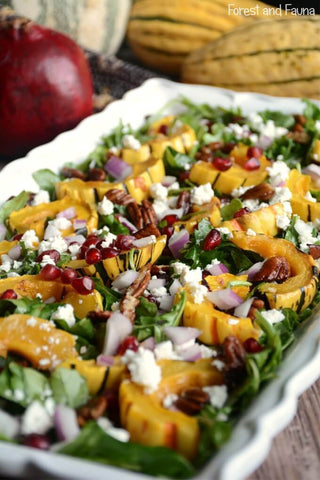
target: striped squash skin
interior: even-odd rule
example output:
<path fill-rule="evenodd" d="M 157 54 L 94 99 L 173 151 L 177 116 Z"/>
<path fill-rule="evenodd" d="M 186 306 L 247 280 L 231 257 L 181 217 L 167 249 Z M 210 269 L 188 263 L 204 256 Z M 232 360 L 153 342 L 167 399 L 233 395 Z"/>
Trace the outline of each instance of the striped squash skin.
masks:
<path fill-rule="evenodd" d="M 93 51 L 113 55 L 118 49 L 124 37 L 131 5 L 131 0 L 36 0 L 29 1 L 23 0 L 5 0 L 4 2 L 15 10 L 18 14 L 30 18 L 36 22 L 42 24 L 66 34 L 83 47 Z"/>
<path fill-rule="evenodd" d="M 242 91 L 249 91 L 265 93 L 272 95 L 320 98 L 320 16 L 312 17 L 294 17 L 279 19 L 261 20 L 244 27 L 240 27 L 222 36 L 217 40 L 194 52 L 186 60 L 182 69 L 182 81 L 189 83 L 211 84 L 217 86 Z"/>
<path fill-rule="evenodd" d="M 169 73 L 178 73 L 185 57 L 192 51 L 220 37 L 224 32 L 228 31 L 245 22 L 257 20 L 258 16 L 247 17 L 234 15 L 228 15 L 228 0 L 137 0 L 132 7 L 128 28 L 128 39 L 132 50 L 141 61 L 154 68 Z M 265 4 L 251 0 L 242 0 L 236 4 L 244 8 L 260 6 L 261 17 Z"/>

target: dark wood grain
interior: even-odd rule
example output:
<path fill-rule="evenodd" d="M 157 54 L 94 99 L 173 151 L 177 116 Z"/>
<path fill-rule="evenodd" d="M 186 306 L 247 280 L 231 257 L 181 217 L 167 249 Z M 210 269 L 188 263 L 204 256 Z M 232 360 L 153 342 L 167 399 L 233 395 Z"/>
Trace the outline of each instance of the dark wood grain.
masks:
<path fill-rule="evenodd" d="M 300 397 L 299 401 L 297 414 L 289 426 L 274 439 L 270 452 L 267 458 L 260 468 L 246 480 L 282 480 L 286 479 L 295 480 L 318 480 L 320 477 L 320 379 L 315 384 Z"/>

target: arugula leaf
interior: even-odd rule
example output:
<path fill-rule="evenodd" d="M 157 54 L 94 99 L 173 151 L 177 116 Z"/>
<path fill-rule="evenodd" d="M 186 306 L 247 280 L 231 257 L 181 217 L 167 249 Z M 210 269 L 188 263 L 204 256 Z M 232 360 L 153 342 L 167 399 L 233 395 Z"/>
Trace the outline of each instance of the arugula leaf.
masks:
<path fill-rule="evenodd" d="M 288 241 L 292 242 L 295 246 L 299 247 L 299 235 L 295 228 L 295 225 L 300 216 L 297 215 L 293 215 L 290 221 L 290 223 L 286 230 L 282 232 L 283 238 Z"/>
<path fill-rule="evenodd" d="M 236 212 L 242 208 L 242 204 L 241 200 L 237 198 L 233 198 L 230 203 L 226 205 L 220 209 L 221 215 L 223 220 L 231 220 Z"/>
<path fill-rule="evenodd" d="M 294 116 L 289 114 L 286 114 L 280 111 L 276 111 L 264 110 L 266 111 L 259 112 L 259 114 L 262 118 L 265 124 L 268 120 L 272 120 L 275 124 L 277 126 L 283 127 L 289 129 L 294 126 L 295 122 Z"/>
<path fill-rule="evenodd" d="M 21 209 L 25 206 L 29 199 L 30 195 L 28 192 L 24 191 L 23 190 L 20 194 L 11 199 L 6 201 L 0 208 L 0 223 L 4 223 L 5 221 L 13 211 L 16 211 Z"/>
<path fill-rule="evenodd" d="M 120 300 L 122 296 L 121 294 L 104 285 L 103 281 L 96 277 L 93 278 L 95 288 L 102 296 L 104 300 L 104 309 L 106 310 L 110 310 L 112 305 Z"/>
<path fill-rule="evenodd" d="M 145 446 L 131 442 L 125 443 L 117 440 L 107 434 L 95 422 L 88 422 L 82 430 L 79 436 L 74 440 L 60 449 L 59 453 L 87 459 L 122 467 L 147 474 L 180 479 L 188 478 L 192 476 L 194 472 L 192 465 L 184 458 L 172 450 L 164 447 L 155 447 Z"/>
<path fill-rule="evenodd" d="M 194 163 L 192 158 L 184 154 L 180 153 L 176 151 L 171 147 L 167 147 L 165 151 L 163 156 L 163 160 L 165 167 L 166 173 L 170 175 L 171 174 L 176 174 L 182 171 L 186 170 L 186 167 L 190 166 Z"/>
<path fill-rule="evenodd" d="M 297 168 L 299 171 L 306 163 L 306 157 L 310 147 L 310 144 L 301 144 L 294 141 L 293 139 L 283 136 L 274 140 L 270 147 L 265 151 L 265 155 L 269 158 L 273 159 L 277 159 L 279 155 L 283 157 L 282 160 L 291 168 Z"/>
<path fill-rule="evenodd" d="M 178 302 L 173 307 L 170 311 L 158 316 L 156 310 L 149 305 L 151 302 L 146 303 L 145 298 L 140 307 L 136 309 L 137 314 L 133 331 L 139 341 L 141 341 L 151 336 L 155 337 L 156 342 L 160 342 L 166 339 L 163 329 L 166 326 L 178 326 L 185 307 L 186 299 L 186 292 L 182 290 L 179 294 L 180 297 Z"/>
<path fill-rule="evenodd" d="M 73 408 L 76 408 L 84 404 L 88 401 L 89 395 L 87 383 L 85 379 L 75 370 L 71 370 L 63 367 L 60 367 L 55 370 L 51 376 L 50 381 L 54 399 L 56 403 L 61 403 L 69 406 Z"/>
<path fill-rule="evenodd" d="M 90 319 L 85 317 L 78 321 L 70 328 L 66 321 L 62 320 L 55 320 L 55 323 L 59 328 L 79 337 L 81 337 L 89 341 L 93 340 L 95 336 L 95 329 Z"/>
<path fill-rule="evenodd" d="M 122 234 L 126 235 L 130 233 L 128 228 L 121 224 L 113 214 L 109 214 L 111 215 L 101 215 L 99 218 L 99 228 L 103 228 L 103 226 L 108 226 L 111 233 L 115 234 L 116 235 Z"/>
<path fill-rule="evenodd" d="M 49 169 L 40 169 L 32 174 L 33 177 L 36 182 L 39 186 L 41 190 L 47 190 L 52 200 L 54 198 L 55 190 L 55 184 L 60 181 L 61 181 L 61 177 Z"/>
<path fill-rule="evenodd" d="M 307 99 L 303 99 L 304 104 L 305 102 L 305 107 L 303 113 L 303 114 L 307 119 L 307 120 L 311 119 L 315 121 L 318 120 L 320 120 L 320 108 L 315 104 L 309 100 Z"/>
<path fill-rule="evenodd" d="M 227 124 L 233 121 L 235 117 L 241 117 L 242 113 L 240 107 L 227 109 L 220 107 L 213 107 L 207 104 L 197 104 L 193 102 L 189 99 L 181 95 L 178 102 L 188 108 L 187 109 L 187 113 L 191 116 L 195 117 L 199 117 L 202 119 L 207 119 L 214 123 L 222 123 Z"/>
<path fill-rule="evenodd" d="M 26 314 L 48 320 L 51 316 L 53 312 L 57 310 L 57 309 L 60 304 L 56 303 L 48 304 L 43 303 L 41 299 L 39 298 L 32 299 L 27 297 L 21 297 L 23 298 L 12 300 L 0 300 L 0 315 L 4 316 L 8 314 L 14 313 L 21 314 Z"/>

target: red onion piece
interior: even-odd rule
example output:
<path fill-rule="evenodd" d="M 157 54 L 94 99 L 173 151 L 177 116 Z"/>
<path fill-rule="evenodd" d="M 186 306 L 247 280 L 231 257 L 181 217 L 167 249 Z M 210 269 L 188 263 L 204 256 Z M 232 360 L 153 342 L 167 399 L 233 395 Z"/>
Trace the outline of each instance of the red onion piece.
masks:
<path fill-rule="evenodd" d="M 222 263 L 218 263 L 220 264 L 213 264 L 209 266 L 207 266 L 205 270 L 209 272 L 211 275 L 215 276 L 220 275 L 225 273 L 229 273 L 229 271 L 227 267 Z"/>
<path fill-rule="evenodd" d="M 161 182 L 162 185 L 166 187 L 168 187 L 172 185 L 177 179 L 175 176 L 164 176 Z"/>
<path fill-rule="evenodd" d="M 147 288 L 150 290 L 151 289 L 155 288 L 164 287 L 166 283 L 166 279 L 156 278 L 150 280 Z"/>
<path fill-rule="evenodd" d="M 69 441 L 75 438 L 79 434 L 80 430 L 77 419 L 77 415 L 75 409 L 69 407 L 65 405 L 59 404 L 55 407 L 54 418 L 54 423 L 59 440 L 64 441 Z"/>
<path fill-rule="evenodd" d="M 186 244 L 189 240 L 190 237 L 188 231 L 185 229 L 183 229 L 178 232 L 175 232 L 170 238 L 168 244 L 168 246 L 171 252 L 175 258 L 178 258 L 181 250 Z"/>
<path fill-rule="evenodd" d="M 153 235 L 149 235 L 151 236 L 144 237 L 140 239 L 137 239 L 132 242 L 133 245 L 138 248 L 142 248 L 153 243 L 155 243 L 154 241 L 155 239 Z"/>
<path fill-rule="evenodd" d="M 7 229 L 4 224 L 0 223 L 0 241 L 4 240 L 6 236 L 7 230 Z"/>
<path fill-rule="evenodd" d="M 109 356 L 102 354 L 101 354 L 97 357 L 96 361 L 96 364 L 100 366 L 110 366 L 114 365 L 115 361 L 113 356 Z"/>
<path fill-rule="evenodd" d="M 254 264 L 249 268 L 249 269 L 240 273 L 240 275 L 248 275 L 248 280 L 250 281 L 255 275 L 257 273 L 260 271 L 264 262 L 258 262 Z"/>
<path fill-rule="evenodd" d="M 188 361 L 195 361 L 202 358 L 200 347 L 201 346 L 197 343 L 196 343 L 185 349 L 182 349 L 179 351 L 179 355 L 183 360 Z"/>
<path fill-rule="evenodd" d="M 50 297 L 43 302 L 46 304 L 51 304 L 56 302 L 56 298 L 52 296 L 53 297 Z"/>
<path fill-rule="evenodd" d="M 123 161 L 122 159 L 114 155 L 112 155 L 107 162 L 104 167 L 105 171 L 111 175 L 113 177 L 118 180 L 122 180 L 132 174 L 133 170 L 132 166 Z"/>
<path fill-rule="evenodd" d="M 222 310 L 228 310 L 232 308 L 236 307 L 242 303 L 243 299 L 239 296 L 230 288 L 225 288 L 227 289 L 218 290 L 211 292 L 207 293 L 207 298 L 215 305 Z"/>
<path fill-rule="evenodd" d="M 144 341 L 140 343 L 140 347 L 142 347 L 149 350 L 153 351 L 156 345 L 155 339 L 154 337 L 150 337 L 144 340 Z"/>
<path fill-rule="evenodd" d="M 246 300 L 241 304 L 234 309 L 234 316 L 236 316 L 242 318 L 247 317 L 252 304 L 254 299 L 254 297 L 253 297 Z"/>
<path fill-rule="evenodd" d="M 310 176 L 311 178 L 315 183 L 318 188 L 320 185 L 320 166 L 316 164 L 312 163 L 306 167 L 302 169 L 302 173 Z"/>
<path fill-rule="evenodd" d="M 169 291 L 171 295 L 175 295 L 178 291 L 181 287 L 182 289 L 182 284 L 180 283 L 178 279 L 174 279 L 174 280 L 169 288 Z"/>
<path fill-rule="evenodd" d="M 259 136 L 259 141 L 258 139 L 257 145 L 263 149 L 265 149 L 269 147 L 272 143 L 272 138 L 263 134 Z"/>
<path fill-rule="evenodd" d="M 138 272 L 134 270 L 128 270 L 118 275 L 112 283 L 112 288 L 119 290 L 122 290 L 127 288 L 135 281 L 138 276 Z"/>
<path fill-rule="evenodd" d="M 132 333 L 133 326 L 129 319 L 124 315 L 119 312 L 113 312 L 109 318 L 106 325 L 106 332 L 102 354 L 109 356 L 115 355 L 120 345 L 124 339 Z"/>
<path fill-rule="evenodd" d="M 162 220 L 165 216 L 170 215 L 177 215 L 178 218 L 180 218 L 182 217 L 184 212 L 182 207 L 178 209 L 168 209 L 164 211 L 161 215 L 162 215 Z"/>
<path fill-rule="evenodd" d="M 163 328 L 165 335 L 172 341 L 174 345 L 181 345 L 192 340 L 197 338 L 202 333 L 200 329 L 190 327 L 176 326 L 177 327 L 171 326 L 167 326 Z"/>
<path fill-rule="evenodd" d="M 86 238 L 82 235 L 72 235 L 74 236 L 70 236 L 64 237 L 64 239 L 69 246 L 72 243 L 79 243 L 77 244 L 81 245 L 85 242 Z"/>
<path fill-rule="evenodd" d="M 87 224 L 87 221 L 83 219 L 75 219 L 73 222 L 73 226 L 74 230 L 80 230 L 78 229 L 86 228 Z"/>
<path fill-rule="evenodd" d="M 20 430 L 20 425 L 18 419 L 3 410 L 0 410 L 0 431 L 6 438 L 10 439 L 14 439 L 18 434 Z"/>
<path fill-rule="evenodd" d="M 120 214 L 116 214 L 115 216 L 116 218 L 121 224 L 129 229 L 130 233 L 133 233 L 137 231 L 137 229 L 127 218 Z"/>
<path fill-rule="evenodd" d="M 251 158 L 245 162 L 244 167 L 245 169 L 250 170 L 254 170 L 259 168 L 261 164 L 260 163 L 259 159 L 258 159 L 254 157 Z"/>
<path fill-rule="evenodd" d="M 73 219 L 76 215 L 76 211 L 75 207 L 70 207 L 60 212 L 56 215 L 56 218 L 60 218 Z"/>
<path fill-rule="evenodd" d="M 21 254 L 21 246 L 19 245 L 15 245 L 10 251 L 9 249 L 8 255 L 11 259 L 16 260 L 20 258 Z"/>
<path fill-rule="evenodd" d="M 173 306 L 174 299 L 174 295 L 165 295 L 161 297 L 159 303 L 159 308 L 164 311 L 166 312 L 170 311 Z"/>

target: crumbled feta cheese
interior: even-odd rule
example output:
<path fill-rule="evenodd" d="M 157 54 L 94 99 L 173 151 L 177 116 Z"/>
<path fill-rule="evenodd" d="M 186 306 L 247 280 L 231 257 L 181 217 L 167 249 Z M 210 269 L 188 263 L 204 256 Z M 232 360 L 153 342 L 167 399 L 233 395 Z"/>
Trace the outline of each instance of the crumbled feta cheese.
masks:
<path fill-rule="evenodd" d="M 40 190 L 39 192 L 34 195 L 32 202 L 32 206 L 40 205 L 41 204 L 50 202 L 50 197 L 48 192 L 44 190 Z"/>
<path fill-rule="evenodd" d="M 41 360 L 40 358 L 39 365 L 42 366 L 48 366 L 50 364 L 50 360 L 46 358 L 42 358 Z"/>
<path fill-rule="evenodd" d="M 0 270 L 5 272 L 8 273 L 11 269 L 13 261 L 7 254 L 2 254 L 1 257 L 1 261 Z"/>
<path fill-rule="evenodd" d="M 68 229 L 72 226 L 72 222 L 68 219 L 63 217 L 60 217 L 48 222 L 50 226 L 51 225 L 56 228 L 60 231 L 63 231 Z"/>
<path fill-rule="evenodd" d="M 206 183 L 206 184 L 195 187 L 191 190 L 191 203 L 198 205 L 202 205 L 210 202 L 210 201 L 214 196 L 214 192 L 212 188 L 210 183 Z"/>
<path fill-rule="evenodd" d="M 203 387 L 203 391 L 207 393 L 209 393 L 208 394 L 210 398 L 210 402 L 212 406 L 218 408 L 222 408 L 226 401 L 228 396 L 227 389 L 226 385 L 216 385 L 212 386 L 209 386 Z"/>
<path fill-rule="evenodd" d="M 275 187 L 275 192 L 269 203 L 272 205 L 276 203 L 283 203 L 288 201 L 292 198 L 292 194 L 288 187 Z"/>
<path fill-rule="evenodd" d="M 97 419 L 97 423 L 107 434 L 121 442 L 128 442 L 130 438 L 130 435 L 128 431 L 124 429 L 114 427 L 107 417 L 101 417 Z"/>
<path fill-rule="evenodd" d="M 203 302 L 206 295 L 208 291 L 207 287 L 198 283 L 189 283 L 188 286 L 191 295 L 193 299 L 193 302 L 197 304 L 201 304 Z"/>
<path fill-rule="evenodd" d="M 201 355 L 201 358 L 209 358 L 217 356 L 217 352 L 211 348 L 208 347 L 202 344 L 200 345 L 199 346 L 200 351 Z"/>
<path fill-rule="evenodd" d="M 229 230 L 228 228 L 224 227 L 217 227 L 216 230 L 218 230 L 222 235 L 226 235 L 228 238 L 232 238 L 233 235 L 232 234 Z"/>
<path fill-rule="evenodd" d="M 270 184 L 275 187 L 276 187 L 283 183 L 284 182 L 286 182 L 289 176 L 290 170 L 286 163 L 282 161 L 275 161 L 271 166 L 266 168 L 268 172 Z"/>
<path fill-rule="evenodd" d="M 37 235 L 36 234 L 35 230 L 31 229 L 26 231 L 21 238 L 20 242 L 24 242 L 26 248 L 30 248 L 31 249 L 35 248 L 35 244 L 37 244 L 39 243 L 39 239 Z"/>
<path fill-rule="evenodd" d="M 49 415 L 52 416 L 54 415 L 56 405 L 54 399 L 52 398 L 46 398 L 44 402 L 44 406 Z M 52 395 L 52 392 L 51 393 Z"/>
<path fill-rule="evenodd" d="M 287 229 L 290 223 L 290 218 L 286 215 L 276 215 L 276 224 L 278 228 L 285 230 Z"/>
<path fill-rule="evenodd" d="M 113 312 L 118 311 L 120 307 L 120 303 L 118 302 L 114 302 L 111 306 L 111 311 Z"/>
<path fill-rule="evenodd" d="M 83 347 L 82 345 L 79 352 L 82 356 L 83 355 L 87 352 L 87 348 L 84 344 Z"/>
<path fill-rule="evenodd" d="M 111 154 L 117 155 L 119 153 L 119 149 L 115 146 L 114 146 L 110 148 L 109 148 L 108 152 L 113 153 Z"/>
<path fill-rule="evenodd" d="M 49 239 L 44 240 L 40 243 L 39 248 L 39 252 L 37 253 L 41 254 L 44 251 L 53 249 L 58 251 L 60 254 L 66 252 L 68 249 L 68 245 L 61 235 L 57 235 Z"/>
<path fill-rule="evenodd" d="M 51 316 L 51 320 L 63 320 L 67 323 L 69 327 L 71 327 L 75 324 L 76 320 L 74 316 L 74 310 L 72 305 L 70 304 L 66 304 L 58 307 L 58 308 Z"/>
<path fill-rule="evenodd" d="M 166 359 L 174 360 L 179 359 L 179 357 L 174 350 L 173 345 L 173 344 L 169 339 L 168 341 L 164 341 L 157 344 L 154 350 L 154 354 L 157 360 Z"/>
<path fill-rule="evenodd" d="M 256 232 L 250 228 L 248 230 L 247 228 L 246 234 L 250 236 L 256 236 Z"/>
<path fill-rule="evenodd" d="M 24 394 L 23 390 L 16 388 L 13 392 L 14 399 L 18 401 L 21 401 L 25 398 L 25 394 Z"/>
<path fill-rule="evenodd" d="M 313 224 L 309 222 L 307 223 L 302 220 L 298 218 L 295 223 L 294 227 L 297 232 L 299 236 L 300 249 L 305 252 L 309 252 L 309 248 L 308 245 L 310 244 L 314 244 L 319 238 L 315 235 L 314 228 Z"/>
<path fill-rule="evenodd" d="M 174 405 L 175 401 L 179 398 L 177 394 L 172 393 L 168 393 L 163 399 L 162 404 L 164 408 L 169 409 Z"/>
<path fill-rule="evenodd" d="M 161 368 L 157 364 L 153 352 L 143 348 L 141 346 L 137 352 L 128 349 L 121 359 L 124 364 L 126 364 L 131 374 L 131 378 L 133 382 L 137 383 L 145 387 L 144 389 L 145 393 L 150 394 L 156 390 L 161 380 Z"/>
<path fill-rule="evenodd" d="M 247 208 L 251 211 L 254 211 L 260 209 L 259 199 L 247 199 L 242 201 L 242 206 Z"/>
<path fill-rule="evenodd" d="M 202 271 L 200 267 L 196 267 L 198 268 L 192 270 L 189 266 L 181 262 L 175 262 L 171 264 L 171 266 L 174 270 L 174 274 L 176 274 L 180 276 L 180 282 L 182 285 L 186 285 L 188 283 L 194 283 L 201 282 L 202 280 Z"/>
<path fill-rule="evenodd" d="M 226 132 L 229 132 L 234 134 L 237 140 L 238 139 L 239 140 L 243 138 L 247 138 L 249 137 L 251 132 L 249 127 L 247 124 L 241 125 L 237 123 L 230 123 L 225 129 Z"/>
<path fill-rule="evenodd" d="M 103 239 L 102 244 L 101 242 L 101 247 L 104 248 L 108 248 L 115 239 L 116 241 L 117 236 L 111 233 L 108 233 Z"/>
<path fill-rule="evenodd" d="M 261 136 L 269 137 L 270 140 L 281 137 L 289 132 L 285 127 L 276 126 L 273 120 L 269 120 L 265 123 L 260 115 L 255 113 L 250 113 L 248 116 L 248 122 L 250 126 L 261 134 L 259 140 Z"/>
<path fill-rule="evenodd" d="M 150 186 L 150 194 L 152 198 L 161 202 L 166 202 L 168 194 L 168 189 L 160 183 L 155 183 Z"/>
<path fill-rule="evenodd" d="M 216 360 L 213 360 L 212 365 L 216 367 L 218 369 L 216 370 L 222 371 L 224 369 L 225 365 L 226 364 L 222 361 L 218 359 L 214 359 Z"/>
<path fill-rule="evenodd" d="M 267 311 L 262 311 L 260 312 L 263 317 L 271 324 L 279 323 L 281 321 L 285 319 L 284 315 L 281 310 L 272 309 Z"/>
<path fill-rule="evenodd" d="M 253 188 L 251 187 L 246 187 L 240 186 L 232 190 L 231 195 L 232 197 L 236 197 L 237 198 L 243 195 L 248 189 Z"/>
<path fill-rule="evenodd" d="M 21 432 L 25 435 L 32 434 L 30 433 L 44 434 L 50 429 L 53 423 L 51 418 L 47 411 L 39 401 L 33 401 L 28 407 L 25 412 L 22 418 Z"/>
<path fill-rule="evenodd" d="M 72 260 L 76 259 L 81 249 L 81 246 L 78 244 L 74 243 L 69 245 L 68 249 L 71 255 L 72 259 Z"/>
<path fill-rule="evenodd" d="M 159 200 L 155 200 L 153 203 L 153 207 L 156 214 L 157 218 L 159 221 L 165 216 L 165 212 L 167 211 L 169 206 L 167 202 Z"/>
<path fill-rule="evenodd" d="M 135 150 L 139 150 L 141 148 L 141 144 L 139 140 L 135 138 L 132 134 L 126 134 L 122 139 L 122 143 L 124 148 L 126 148 Z"/>
<path fill-rule="evenodd" d="M 51 255 L 44 255 L 40 264 L 41 266 L 42 267 L 43 267 L 48 264 L 53 265 L 55 265 L 55 263 L 54 259 L 49 256 Z"/>
<path fill-rule="evenodd" d="M 157 297 L 162 297 L 167 295 L 167 291 L 165 287 L 161 286 L 163 287 L 157 287 L 150 289 L 150 292 L 152 296 Z"/>
<path fill-rule="evenodd" d="M 112 202 L 106 197 L 103 197 L 102 201 L 97 204 L 97 210 L 100 215 L 109 215 L 113 214 L 114 210 L 114 206 Z"/>
<path fill-rule="evenodd" d="M 37 321 L 34 317 L 30 317 L 26 322 L 27 326 L 33 327 L 37 325 Z"/>

